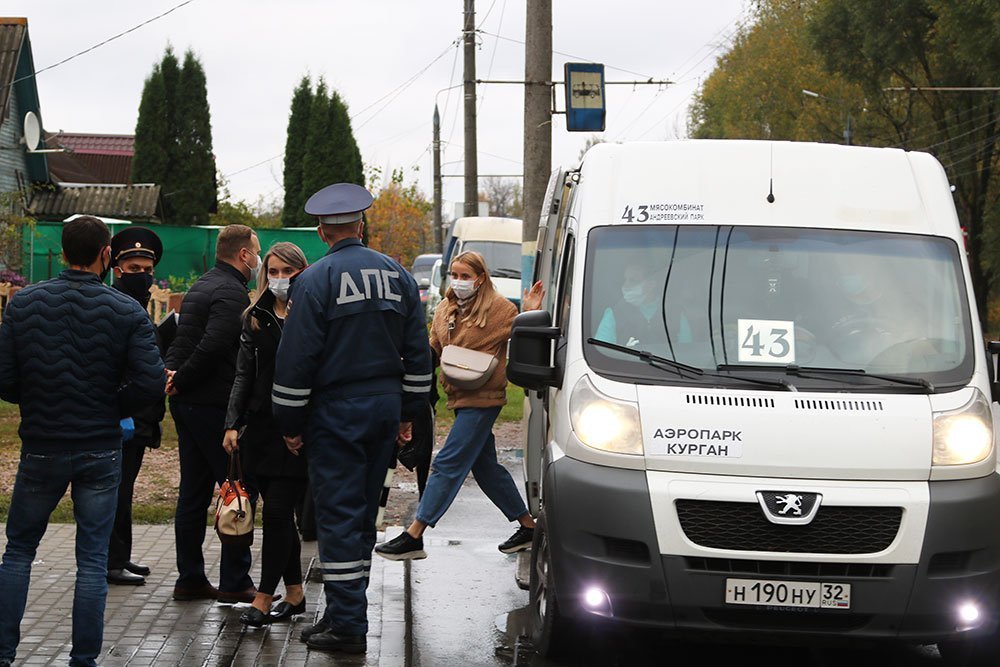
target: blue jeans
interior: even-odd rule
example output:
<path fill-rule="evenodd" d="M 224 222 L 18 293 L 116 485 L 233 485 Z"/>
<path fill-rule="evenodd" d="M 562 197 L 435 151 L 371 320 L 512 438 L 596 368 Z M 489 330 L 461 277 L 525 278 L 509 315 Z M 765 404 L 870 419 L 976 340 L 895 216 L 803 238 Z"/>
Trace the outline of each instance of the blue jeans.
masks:
<path fill-rule="evenodd" d="M 470 470 L 479 486 L 510 522 L 529 513 L 509 472 L 497 461 L 495 441 L 492 427 L 500 412 L 501 406 L 485 408 L 460 408 L 455 411 L 455 421 L 446 441 L 433 463 L 425 491 L 419 502 L 416 519 L 434 527 L 453 502 Z"/>
<path fill-rule="evenodd" d="M 104 614 L 107 591 L 107 551 L 114 520 L 121 467 L 121 449 L 96 451 L 33 453 L 22 452 L 16 477 L 6 526 L 7 544 L 0 569 L 0 658 L 13 661 L 20 638 L 19 626 L 25 611 L 32 562 L 53 510 L 70 485 L 76 528 L 76 558 L 77 570 L 72 615 L 72 645 L 70 665 L 95 665 L 103 640 Z"/>

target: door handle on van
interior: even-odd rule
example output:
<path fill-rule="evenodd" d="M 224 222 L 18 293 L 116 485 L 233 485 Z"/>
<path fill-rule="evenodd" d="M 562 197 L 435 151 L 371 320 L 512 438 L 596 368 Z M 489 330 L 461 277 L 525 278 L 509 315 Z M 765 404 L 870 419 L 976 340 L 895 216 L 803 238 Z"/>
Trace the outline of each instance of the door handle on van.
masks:
<path fill-rule="evenodd" d="M 559 329 L 551 326 L 552 322 L 551 314 L 543 310 L 535 310 L 522 313 L 515 317 L 512 327 L 508 354 L 507 377 L 513 383 L 526 389 L 539 391 L 551 386 L 559 387 L 561 376 L 553 361 L 552 344 L 560 335 Z"/>

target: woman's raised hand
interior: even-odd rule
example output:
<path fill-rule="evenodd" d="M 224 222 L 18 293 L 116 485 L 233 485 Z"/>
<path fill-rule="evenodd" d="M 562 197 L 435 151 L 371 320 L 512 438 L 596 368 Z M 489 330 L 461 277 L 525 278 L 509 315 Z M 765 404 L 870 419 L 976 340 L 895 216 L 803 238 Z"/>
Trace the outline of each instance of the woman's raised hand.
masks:
<path fill-rule="evenodd" d="M 522 312 L 541 309 L 542 300 L 544 297 L 545 291 L 540 280 L 534 283 L 529 290 L 524 290 L 522 300 Z"/>

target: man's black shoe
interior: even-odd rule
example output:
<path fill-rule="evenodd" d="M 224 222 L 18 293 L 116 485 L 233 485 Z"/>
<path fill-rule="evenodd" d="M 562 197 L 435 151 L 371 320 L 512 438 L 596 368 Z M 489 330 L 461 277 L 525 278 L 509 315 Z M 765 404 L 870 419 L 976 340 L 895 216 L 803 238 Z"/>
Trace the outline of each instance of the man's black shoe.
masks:
<path fill-rule="evenodd" d="M 375 547 L 374 551 L 384 558 L 395 561 L 425 559 L 427 555 L 423 548 L 423 543 L 422 538 L 413 538 L 408 532 L 403 531 L 400 535 L 389 541 Z"/>
<path fill-rule="evenodd" d="M 351 653 L 362 653 L 366 652 L 366 637 L 362 635 L 339 635 L 329 629 L 322 632 L 310 635 L 305 644 L 311 649 L 325 651 Z"/>
<path fill-rule="evenodd" d="M 130 561 L 125 564 L 124 569 L 134 574 L 144 576 L 148 576 L 152 570 L 147 566 L 137 564 Z"/>
<path fill-rule="evenodd" d="M 145 577 L 134 574 L 125 569 L 115 569 L 107 571 L 107 583 L 117 585 L 129 585 L 138 586 L 145 584 Z"/>
<path fill-rule="evenodd" d="M 175 586 L 172 596 L 174 600 L 182 601 L 205 600 L 205 599 L 216 600 L 218 596 L 218 592 L 216 588 L 207 582 L 201 585 L 192 587 L 184 586 Z"/>
<path fill-rule="evenodd" d="M 303 642 L 307 642 L 310 637 L 324 632 L 330 629 L 328 624 L 324 619 L 320 619 L 320 621 L 313 625 L 301 631 L 300 636 L 300 640 Z"/>
<path fill-rule="evenodd" d="M 498 549 L 505 554 L 512 554 L 530 548 L 533 540 L 534 529 L 520 526 L 514 534 L 504 542 L 498 545 Z"/>

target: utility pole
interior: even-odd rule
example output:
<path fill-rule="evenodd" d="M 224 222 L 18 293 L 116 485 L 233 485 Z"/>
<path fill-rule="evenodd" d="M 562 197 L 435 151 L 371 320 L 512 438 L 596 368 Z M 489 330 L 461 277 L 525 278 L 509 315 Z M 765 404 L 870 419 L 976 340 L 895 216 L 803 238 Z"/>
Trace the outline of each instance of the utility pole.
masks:
<path fill-rule="evenodd" d="M 478 178 L 477 155 L 476 98 L 476 78 L 475 73 L 476 57 L 475 13 L 474 0 L 465 0 L 464 23 L 464 160 L 465 193 L 464 210 L 465 216 L 478 216 Z"/>
<path fill-rule="evenodd" d="M 440 144 L 440 119 L 437 104 L 435 104 L 433 119 L 433 140 L 432 144 L 433 164 L 433 236 L 437 253 L 443 253 L 442 204 L 442 190 Z"/>
<path fill-rule="evenodd" d="M 552 57 L 552 0 L 527 0 L 526 8 L 525 72 L 524 95 L 523 202 L 522 287 L 530 286 L 531 274 L 536 250 L 539 219 L 551 165 Z"/>

